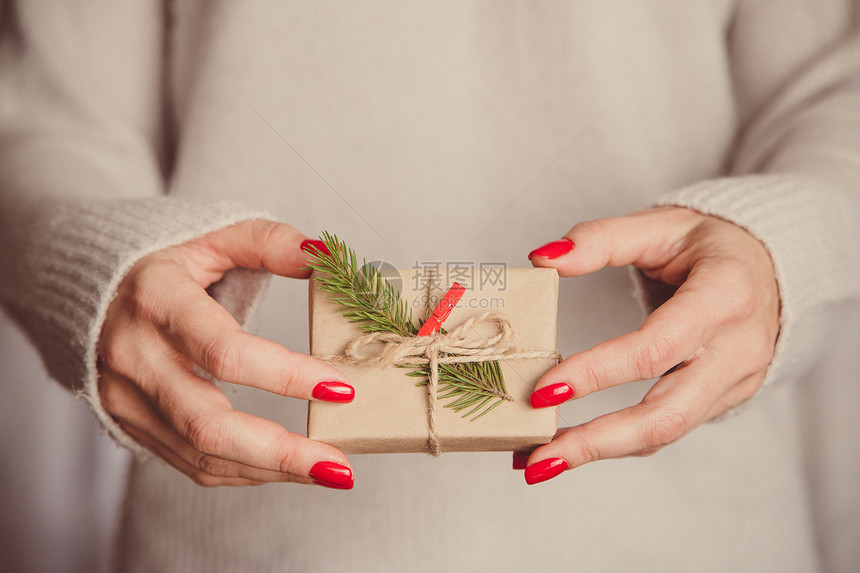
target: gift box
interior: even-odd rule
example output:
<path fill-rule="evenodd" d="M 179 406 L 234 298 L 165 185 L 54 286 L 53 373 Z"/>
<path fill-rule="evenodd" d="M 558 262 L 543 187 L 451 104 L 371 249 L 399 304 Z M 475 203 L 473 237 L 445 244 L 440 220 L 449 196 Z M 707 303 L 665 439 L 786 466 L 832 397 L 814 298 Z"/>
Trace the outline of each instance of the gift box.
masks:
<path fill-rule="evenodd" d="M 556 320 L 559 277 L 554 269 L 511 269 L 501 268 L 491 278 L 481 276 L 471 281 L 463 281 L 462 297 L 444 321 L 443 330 L 437 337 L 461 332 L 469 341 L 464 344 L 471 348 L 498 339 L 502 330 L 512 327 L 504 355 L 497 360 L 504 378 L 507 397 L 479 418 L 445 407 L 452 399 L 429 400 L 427 378 L 411 376 L 416 367 L 367 363 L 343 358 L 351 343 L 366 333 L 342 315 L 343 307 L 321 288 L 318 270 L 310 280 L 310 343 L 312 355 L 330 362 L 344 372 L 355 389 L 355 401 L 345 404 L 310 401 L 308 415 L 308 437 L 339 448 L 346 453 L 390 453 L 454 451 L 517 451 L 530 450 L 550 441 L 557 430 L 558 408 L 533 409 L 528 399 L 540 377 L 557 363 L 556 342 Z M 439 300 L 443 299 L 448 288 L 443 272 L 429 281 L 425 269 L 392 270 L 387 281 L 399 287 L 401 298 L 412 313 L 416 325 L 426 320 Z M 365 355 L 383 352 L 385 343 L 375 342 L 363 350 Z M 441 360 L 457 354 L 441 350 Z M 459 360 L 472 361 L 479 357 L 460 357 Z M 425 369 L 430 359 L 422 358 Z M 407 363 L 419 358 L 403 359 Z"/>

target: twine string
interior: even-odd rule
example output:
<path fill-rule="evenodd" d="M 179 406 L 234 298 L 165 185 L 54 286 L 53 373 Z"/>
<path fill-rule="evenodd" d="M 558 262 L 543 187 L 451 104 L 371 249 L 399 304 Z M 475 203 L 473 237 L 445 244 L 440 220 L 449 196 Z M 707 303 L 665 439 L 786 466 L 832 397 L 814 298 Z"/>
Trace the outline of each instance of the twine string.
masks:
<path fill-rule="evenodd" d="M 429 361 L 429 366 L 430 374 L 427 386 L 428 388 L 428 436 L 427 445 L 428 453 L 437 458 L 442 452 L 441 442 L 439 438 L 437 424 L 438 403 L 437 396 L 439 379 L 438 370 L 439 346 L 438 341 L 434 341 L 427 348 L 427 357 Z"/>
<path fill-rule="evenodd" d="M 428 428 L 427 451 L 432 457 L 439 457 L 442 452 L 441 442 L 438 432 L 437 423 L 438 403 L 437 399 L 438 379 L 438 364 L 439 342 L 437 337 L 430 335 L 431 342 L 424 351 L 429 363 L 430 376 L 428 380 L 427 389 Z M 432 297 L 436 274 L 436 267 L 428 267 L 427 272 L 427 292 L 425 304 L 425 320 L 430 320 L 433 310 Z"/>
<path fill-rule="evenodd" d="M 428 397 L 428 453 L 437 457 L 442 451 L 437 428 L 438 403 L 436 399 L 439 381 L 438 365 L 460 363 L 539 358 L 561 358 L 557 351 L 520 350 L 512 340 L 514 333 L 513 327 L 506 315 L 493 312 L 486 312 L 469 319 L 460 326 L 445 334 L 438 333 L 428 336 L 404 336 L 394 333 L 378 332 L 359 335 L 351 341 L 341 355 L 321 356 L 323 360 L 359 365 L 390 366 L 425 364 L 429 366 Z M 478 325 L 492 325 L 496 330 L 496 334 L 485 338 L 475 334 Z"/>
<path fill-rule="evenodd" d="M 323 356 L 318 358 L 361 365 L 371 365 L 386 366 L 412 364 L 431 364 L 430 355 L 435 355 L 436 364 L 448 364 L 491 361 L 507 359 L 556 358 L 560 355 L 554 351 L 522 351 L 512 340 L 514 333 L 513 327 L 506 315 L 489 311 L 470 318 L 460 326 L 446 334 L 436 333 L 432 335 L 419 337 L 386 332 L 376 332 L 359 335 L 350 342 L 341 355 Z M 485 338 L 475 334 L 479 325 L 489 325 L 496 329 L 496 334 Z"/>

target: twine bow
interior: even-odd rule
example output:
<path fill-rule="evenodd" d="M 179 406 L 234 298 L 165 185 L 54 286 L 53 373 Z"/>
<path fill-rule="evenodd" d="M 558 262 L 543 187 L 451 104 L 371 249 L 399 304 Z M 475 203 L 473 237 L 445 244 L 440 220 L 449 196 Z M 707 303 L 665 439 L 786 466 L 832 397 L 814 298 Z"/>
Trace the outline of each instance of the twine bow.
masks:
<path fill-rule="evenodd" d="M 428 387 L 428 453 L 434 456 L 440 455 L 442 451 L 437 428 L 438 403 L 436 397 L 439 383 L 438 364 L 492 361 L 510 359 L 553 358 L 557 360 L 560 356 L 556 351 L 522 351 L 513 343 L 514 329 L 507 316 L 494 312 L 486 312 L 471 318 L 447 334 L 438 333 L 428 336 L 403 336 L 395 333 L 379 332 L 364 334 L 356 337 L 349 344 L 342 355 L 321 357 L 325 359 L 360 365 L 392 366 L 397 365 L 428 364 L 430 372 Z M 496 334 L 485 338 L 479 335 L 476 326 L 487 324 L 496 328 Z"/>

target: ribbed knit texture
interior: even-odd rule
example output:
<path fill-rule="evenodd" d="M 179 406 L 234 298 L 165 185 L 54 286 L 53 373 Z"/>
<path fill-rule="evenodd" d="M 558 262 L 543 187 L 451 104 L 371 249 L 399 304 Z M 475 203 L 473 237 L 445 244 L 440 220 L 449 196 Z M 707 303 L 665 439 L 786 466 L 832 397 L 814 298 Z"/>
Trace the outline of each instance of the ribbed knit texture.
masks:
<path fill-rule="evenodd" d="M 143 456 L 146 452 L 119 427 L 102 406 L 98 394 L 96 345 L 107 310 L 122 279 L 135 262 L 149 254 L 185 242 L 242 220 L 267 217 L 264 213 L 250 211 L 235 204 L 191 202 L 165 198 L 139 200 L 95 201 L 60 200 L 35 204 L 14 213 L 14 221 L 1 216 L 0 235 L 4 244 L 13 247 L 0 250 L 0 298 L 7 300 L 7 307 L 37 347 L 51 376 L 84 398 L 108 433 L 119 443 Z M 247 309 L 254 307 L 269 275 L 249 272 L 242 275 L 227 274 L 218 288 L 224 292 L 240 289 L 245 296 L 241 304 L 230 305 L 238 320 L 244 322 Z"/>
<path fill-rule="evenodd" d="M 860 297 L 860 199 L 860 40 L 855 13 L 855 33 L 830 44 L 813 64 L 803 69 L 773 97 L 741 134 L 729 168 L 729 177 L 706 181 L 664 195 L 656 204 L 684 206 L 732 221 L 751 232 L 766 245 L 773 261 L 780 292 L 781 312 L 779 338 L 775 356 L 764 382 L 764 388 L 777 379 L 795 379 L 808 372 L 827 340 L 819 317 L 829 305 Z"/>
<path fill-rule="evenodd" d="M 846 263 L 855 267 L 860 264 L 860 226 L 851 223 L 860 220 L 860 208 L 848 191 L 831 187 L 824 181 L 809 180 L 798 176 L 763 175 L 728 178 L 704 182 L 664 196 L 658 204 L 684 206 L 729 220 L 749 230 L 767 246 L 773 260 L 781 300 L 780 332 L 776 352 L 764 382 L 765 387 L 777 379 L 795 379 L 805 374 L 815 361 L 827 339 L 821 335 L 823 327 L 815 317 L 829 304 L 860 297 L 860 274 L 846 269 Z"/>

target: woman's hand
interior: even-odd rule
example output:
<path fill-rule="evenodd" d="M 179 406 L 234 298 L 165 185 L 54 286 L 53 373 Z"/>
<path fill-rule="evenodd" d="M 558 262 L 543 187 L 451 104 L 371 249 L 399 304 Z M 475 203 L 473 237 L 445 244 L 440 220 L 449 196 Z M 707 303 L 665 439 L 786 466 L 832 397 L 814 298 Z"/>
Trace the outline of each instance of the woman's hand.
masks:
<path fill-rule="evenodd" d="M 640 403 L 559 432 L 553 441 L 533 451 L 527 461 L 515 455 L 515 464 L 526 465 L 525 480 L 530 484 L 542 482 L 568 470 L 596 460 L 632 455 L 648 455 L 681 438 L 695 427 L 752 397 L 759 390 L 772 357 L 779 328 L 779 297 L 772 262 L 763 244 L 746 231 L 729 222 L 679 207 L 662 207 L 620 217 L 587 222 L 575 226 L 563 239 L 540 247 L 529 255 L 534 266 L 557 268 L 561 276 L 580 276 L 608 266 L 634 265 L 649 277 L 678 288 L 672 297 L 653 312 L 636 332 L 628 333 L 567 358 L 541 378 L 531 398 L 533 407 L 548 407 L 631 381 L 660 377 Z"/>
<path fill-rule="evenodd" d="M 354 479 L 346 457 L 337 449 L 290 432 L 274 422 L 233 409 L 226 395 L 210 382 L 193 374 L 194 364 L 225 382 L 252 386 L 282 396 L 343 402 L 351 401 L 355 393 L 340 371 L 305 354 L 293 353 L 273 342 L 242 332 L 237 321 L 204 290 L 234 267 L 262 269 L 281 276 L 307 278 L 305 250 L 324 247 L 320 241 L 309 241 L 289 225 L 257 220 L 244 222 L 144 258 L 131 269 L 110 306 L 98 346 L 101 401 L 122 428 L 152 452 L 202 486 L 243 485 L 290 481 L 350 489 Z"/>

